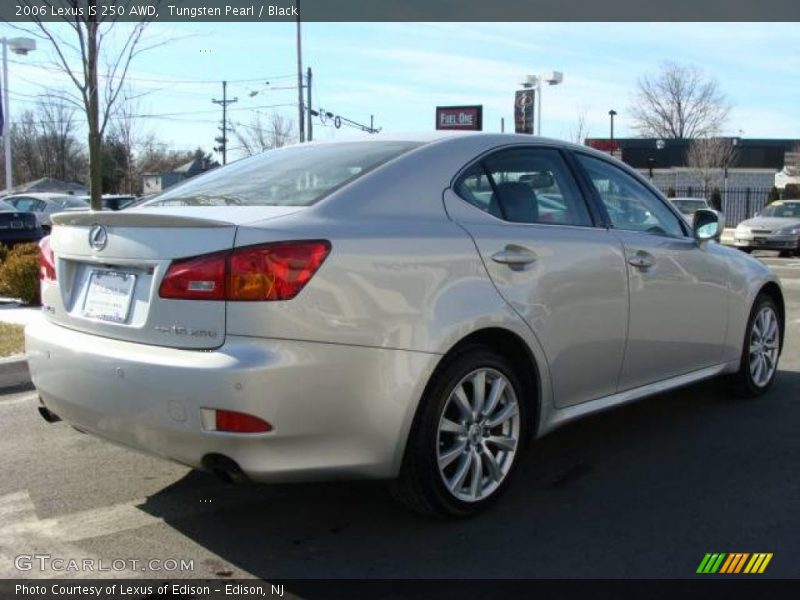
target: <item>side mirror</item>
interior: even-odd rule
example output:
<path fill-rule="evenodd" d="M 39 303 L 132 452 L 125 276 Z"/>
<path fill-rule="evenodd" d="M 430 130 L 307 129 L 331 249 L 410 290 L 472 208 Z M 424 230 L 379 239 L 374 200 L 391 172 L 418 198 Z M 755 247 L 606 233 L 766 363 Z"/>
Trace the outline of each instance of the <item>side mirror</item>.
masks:
<path fill-rule="evenodd" d="M 703 242 L 711 240 L 719 240 L 722 232 L 722 225 L 720 215 L 717 211 L 709 209 L 698 209 L 694 214 L 692 227 L 694 238 L 699 242 Z"/>

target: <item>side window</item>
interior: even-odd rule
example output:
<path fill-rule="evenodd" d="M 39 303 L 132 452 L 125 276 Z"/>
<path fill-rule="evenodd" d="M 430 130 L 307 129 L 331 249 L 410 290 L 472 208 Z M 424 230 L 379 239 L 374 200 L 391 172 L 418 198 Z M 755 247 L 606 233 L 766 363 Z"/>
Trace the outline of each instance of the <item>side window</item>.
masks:
<path fill-rule="evenodd" d="M 633 177 L 608 162 L 582 154 L 577 153 L 576 157 L 589 176 L 605 207 L 613 226 L 618 229 L 645 232 L 679 237 L 684 236 L 685 232 L 679 220 L 664 204 L 659 198 Z"/>
<path fill-rule="evenodd" d="M 12 201 L 17 210 L 25 212 L 34 211 L 35 209 L 36 200 L 33 198 L 25 197 L 21 197 Z"/>
<path fill-rule="evenodd" d="M 455 190 L 459 196 L 481 209 L 508 222 L 592 226 L 592 222 L 584 199 L 560 153 L 556 150 L 545 148 L 520 148 L 500 151 L 472 166 L 456 181 Z"/>

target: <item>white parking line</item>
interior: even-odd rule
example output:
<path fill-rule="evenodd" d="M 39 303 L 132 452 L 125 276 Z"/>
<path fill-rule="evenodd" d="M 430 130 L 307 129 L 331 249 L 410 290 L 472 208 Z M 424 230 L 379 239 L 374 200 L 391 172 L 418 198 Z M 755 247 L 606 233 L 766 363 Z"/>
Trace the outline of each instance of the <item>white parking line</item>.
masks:
<path fill-rule="evenodd" d="M 36 516 L 35 506 L 30 496 L 25 490 L 0 497 L 0 565 L 0 578 L 82 578 L 115 577 L 138 577 L 142 574 L 130 570 L 108 571 L 88 571 L 40 570 L 37 562 L 31 563 L 31 570 L 18 570 L 16 556 L 46 555 L 55 558 L 74 559 L 80 561 L 87 559 L 99 565 L 99 557 L 92 555 L 85 550 L 64 541 L 58 537 L 58 528 L 53 526 L 53 519 L 39 520 Z"/>
<path fill-rule="evenodd" d="M 43 553 L 53 557 L 94 560 L 98 564 L 99 558 L 72 544 L 80 541 L 129 531 L 161 523 L 166 520 L 196 516 L 230 506 L 243 504 L 243 498 L 255 498 L 242 487 L 244 495 L 233 493 L 212 502 L 203 502 L 199 497 L 196 503 L 186 499 L 164 509 L 158 516 L 152 515 L 138 507 L 147 501 L 140 499 L 114 505 L 43 519 L 37 517 L 34 504 L 28 492 L 22 491 L 0 496 L 0 578 L 39 577 L 141 577 L 141 572 L 128 570 L 122 571 L 111 570 L 106 572 L 38 571 L 22 572 L 16 569 L 13 557 L 22 554 Z M 115 558 L 126 558 L 123 553 Z M 200 497 L 203 490 L 198 490 Z"/>

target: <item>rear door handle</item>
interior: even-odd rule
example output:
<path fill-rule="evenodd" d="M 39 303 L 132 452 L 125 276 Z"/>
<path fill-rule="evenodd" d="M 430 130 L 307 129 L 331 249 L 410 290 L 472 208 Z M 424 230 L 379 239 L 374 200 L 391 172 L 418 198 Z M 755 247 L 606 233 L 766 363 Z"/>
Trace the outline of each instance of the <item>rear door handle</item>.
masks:
<path fill-rule="evenodd" d="M 525 266 L 534 262 L 537 257 L 533 251 L 523 246 L 507 245 L 504 249 L 491 255 L 491 259 L 498 263 L 507 265 L 513 269 L 520 269 Z"/>
<path fill-rule="evenodd" d="M 633 266 L 642 269 L 646 269 L 653 266 L 655 263 L 655 257 L 649 253 L 642 250 L 639 250 L 628 258 L 628 263 Z"/>

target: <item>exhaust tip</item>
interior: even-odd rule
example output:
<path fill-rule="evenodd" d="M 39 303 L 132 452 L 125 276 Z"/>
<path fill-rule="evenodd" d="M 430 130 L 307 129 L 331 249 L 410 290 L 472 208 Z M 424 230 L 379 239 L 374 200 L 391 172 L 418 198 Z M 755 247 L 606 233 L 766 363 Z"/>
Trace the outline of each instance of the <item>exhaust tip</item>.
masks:
<path fill-rule="evenodd" d="M 251 481 L 238 464 L 232 459 L 223 455 L 214 453 L 205 455 L 202 460 L 202 464 L 205 469 L 215 475 L 224 482 L 228 484 L 237 484 L 248 483 Z"/>
<path fill-rule="evenodd" d="M 61 418 L 47 408 L 43 405 L 38 406 L 38 411 L 42 418 L 49 423 L 56 423 L 61 421 Z"/>

